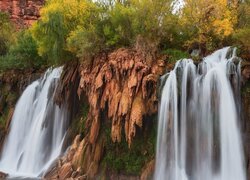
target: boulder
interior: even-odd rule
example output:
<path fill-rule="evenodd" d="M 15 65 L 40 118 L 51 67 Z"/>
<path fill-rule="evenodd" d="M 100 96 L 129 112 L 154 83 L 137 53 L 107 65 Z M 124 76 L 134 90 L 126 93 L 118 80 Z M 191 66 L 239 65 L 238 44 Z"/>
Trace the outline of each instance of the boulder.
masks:
<path fill-rule="evenodd" d="M 0 179 L 4 179 L 9 175 L 5 173 L 0 171 Z"/>

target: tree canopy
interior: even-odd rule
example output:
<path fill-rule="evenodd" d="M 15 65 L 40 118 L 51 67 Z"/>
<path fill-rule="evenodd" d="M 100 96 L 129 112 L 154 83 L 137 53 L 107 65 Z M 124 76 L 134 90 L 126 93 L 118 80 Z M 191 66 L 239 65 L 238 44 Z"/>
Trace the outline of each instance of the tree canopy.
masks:
<path fill-rule="evenodd" d="M 41 18 L 26 31 L 31 32 L 32 36 L 25 35 L 26 38 L 31 38 L 33 43 L 33 52 L 47 60 L 47 64 L 56 64 L 79 58 L 85 60 L 90 58 L 102 51 L 109 51 L 121 47 L 132 47 L 139 48 L 147 53 L 154 52 L 169 52 L 172 48 L 176 53 L 176 50 L 186 51 L 193 48 L 194 46 L 208 52 L 220 47 L 230 45 L 235 45 L 249 48 L 250 17 L 249 13 L 250 9 L 249 1 L 225 0 L 186 0 L 180 9 L 176 10 L 176 0 L 107 0 L 103 1 L 99 0 L 47 0 L 45 6 L 40 10 Z M 14 34 L 12 26 L 6 14 L 0 14 L 0 41 L 2 41 L 0 49 L 0 55 L 19 53 L 25 53 L 21 49 L 26 47 L 27 44 L 21 43 L 15 37 L 20 38 L 24 37 L 12 35 L 13 38 L 6 39 L 8 33 Z M 10 52 L 10 47 L 15 45 L 19 46 L 19 51 L 14 51 Z M 21 57 L 32 58 L 25 55 Z"/>

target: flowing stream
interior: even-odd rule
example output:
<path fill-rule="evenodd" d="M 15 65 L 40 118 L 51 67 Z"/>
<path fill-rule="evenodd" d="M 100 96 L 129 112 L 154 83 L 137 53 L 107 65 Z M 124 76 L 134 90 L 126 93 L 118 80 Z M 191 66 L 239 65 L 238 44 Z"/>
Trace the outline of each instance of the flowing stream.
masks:
<path fill-rule="evenodd" d="M 62 67 L 52 69 L 48 69 L 43 78 L 34 82 L 25 89 L 16 106 L 10 126 L 10 131 L 5 141 L 2 152 L 0 162 L 0 170 L 8 174 L 13 177 L 38 177 L 43 175 L 43 173 L 62 152 L 63 142 L 67 129 L 69 123 L 68 112 L 65 107 L 60 107 L 54 103 L 53 99 L 56 87 L 62 71 Z"/>
<path fill-rule="evenodd" d="M 203 59 L 203 61 L 197 65 L 190 59 L 179 60 L 176 64 L 174 69 L 162 77 L 162 81 L 163 87 L 161 100 L 159 108 L 159 114 L 157 144 L 155 179 L 158 180 L 245 180 L 246 178 L 244 159 L 239 122 L 240 124 L 240 99 L 240 59 L 236 57 L 236 49 L 227 47 L 215 52 L 211 55 Z"/>

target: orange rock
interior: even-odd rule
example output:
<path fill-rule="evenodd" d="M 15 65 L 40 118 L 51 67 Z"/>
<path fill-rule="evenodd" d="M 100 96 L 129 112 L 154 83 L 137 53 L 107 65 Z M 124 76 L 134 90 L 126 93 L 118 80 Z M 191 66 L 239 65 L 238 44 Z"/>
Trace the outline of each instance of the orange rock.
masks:
<path fill-rule="evenodd" d="M 45 2 L 45 0 L 32 0 L 28 1 L 10 0 L 1 0 L 0 3 L 0 11 L 3 11 L 9 13 L 12 21 L 16 24 L 17 28 L 21 28 L 27 26 L 29 26 L 40 17 L 40 15 L 39 11 Z"/>
<path fill-rule="evenodd" d="M 82 92 L 85 92 L 89 102 L 90 108 L 88 120 L 89 125 L 85 127 L 90 130 L 89 140 L 93 145 L 98 137 L 100 126 L 100 122 L 104 120 L 100 118 L 100 114 L 104 112 L 111 121 L 112 119 L 111 137 L 114 142 L 121 142 L 122 130 L 124 129 L 129 145 L 136 133 L 135 125 L 142 127 L 144 115 L 155 113 L 157 109 L 157 98 L 156 94 L 157 80 L 159 76 L 159 72 L 153 72 L 152 66 L 159 67 L 163 66 L 164 62 L 160 60 L 148 65 L 144 55 L 137 51 L 130 49 L 121 48 L 111 53 L 107 57 L 106 55 L 98 56 L 93 60 L 93 68 L 81 66 L 81 77 L 78 92 L 79 97 Z"/>
<path fill-rule="evenodd" d="M 148 180 L 153 179 L 153 175 L 155 167 L 155 160 L 152 160 L 146 164 L 143 169 L 141 175 L 140 179 L 143 180 Z"/>
<path fill-rule="evenodd" d="M 69 178 L 72 174 L 73 173 L 73 169 L 71 163 L 67 163 L 65 164 L 59 169 L 58 174 L 59 179 L 63 179 L 61 180 Z"/>

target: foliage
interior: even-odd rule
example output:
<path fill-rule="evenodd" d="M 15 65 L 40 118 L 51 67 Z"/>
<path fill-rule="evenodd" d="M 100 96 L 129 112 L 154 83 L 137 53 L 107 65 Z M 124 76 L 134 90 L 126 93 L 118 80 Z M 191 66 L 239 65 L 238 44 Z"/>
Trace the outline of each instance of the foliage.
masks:
<path fill-rule="evenodd" d="M 32 33 L 34 37 L 38 44 L 38 51 L 41 56 L 44 56 L 49 59 L 52 64 L 54 64 L 62 62 L 72 58 L 72 55 L 68 49 L 66 44 L 66 40 L 72 31 L 76 30 L 78 27 L 85 28 L 89 25 L 91 25 L 92 16 L 95 16 L 95 8 L 94 4 L 89 1 L 85 0 L 51 0 L 47 2 L 47 3 L 41 11 L 41 18 L 32 28 Z"/>
<path fill-rule="evenodd" d="M 241 90 L 241 94 L 245 96 L 247 96 L 250 92 L 250 82 L 248 81 L 246 81 L 246 82 Z"/>
<path fill-rule="evenodd" d="M 38 55 L 37 50 L 37 46 L 35 41 L 32 37 L 29 30 L 24 30 L 17 33 L 16 34 L 16 41 L 11 44 L 9 49 L 6 55 L 1 57 L 0 58 L 0 69 L 7 69 L 16 68 L 20 69 L 34 67 L 36 68 L 41 66 L 41 65 L 45 64 L 44 60 Z"/>
<path fill-rule="evenodd" d="M 168 62 L 170 63 L 174 63 L 178 60 L 185 58 L 189 58 L 187 57 L 189 56 L 187 52 L 183 52 L 183 51 L 175 49 L 169 49 L 162 51 L 162 53 L 168 55 Z"/>
<path fill-rule="evenodd" d="M 155 117 L 149 121 L 152 121 L 152 125 L 145 135 L 141 134 L 137 135 L 134 140 L 132 144 L 131 148 L 129 148 L 127 143 L 124 138 L 126 136 L 123 136 L 121 143 L 113 143 L 110 137 L 110 128 L 108 127 L 102 127 L 105 131 L 106 137 L 107 143 L 106 141 L 105 153 L 103 161 L 104 165 L 110 169 L 108 170 L 114 170 L 117 172 L 121 172 L 123 173 L 136 175 L 140 174 L 140 172 L 145 163 L 152 159 L 153 159 L 155 153 L 156 141 L 156 124 Z"/>
<path fill-rule="evenodd" d="M 27 67 L 38 67 L 44 64 L 44 60 L 39 56 L 37 50 L 37 46 L 36 42 L 31 35 L 30 31 L 29 30 L 25 30 L 18 33 L 16 44 L 13 45 L 10 49 L 9 53 L 15 56 L 18 61 Z"/>
<path fill-rule="evenodd" d="M 163 51 L 171 57 L 176 58 L 182 57 L 181 52 L 173 51 L 173 49 L 185 49 L 202 48 L 206 51 L 210 51 L 221 46 L 233 44 L 249 47 L 250 16 L 249 1 L 242 2 L 235 0 L 230 1 L 224 0 L 186 0 L 183 8 L 176 11 L 174 7 L 175 0 L 124 0 L 120 1 L 114 0 L 108 0 L 104 1 L 98 0 L 47 0 L 45 6 L 40 10 L 41 17 L 31 28 L 31 29 L 21 33 L 14 33 L 13 27 L 9 20 L 8 14 L 0 13 L 0 55 L 4 55 L 0 60 L 0 64 L 1 68 L 21 67 L 23 68 L 33 66 L 37 67 L 45 63 L 49 65 L 60 64 L 77 57 L 86 60 L 91 60 L 93 56 L 102 51 L 107 51 L 122 47 L 134 47 L 147 53 Z"/>
<path fill-rule="evenodd" d="M 186 31 L 185 32 L 189 38 L 186 42 L 186 45 L 189 46 L 193 44 L 193 43 L 197 43 L 201 46 L 205 46 L 205 48 L 209 50 L 213 50 L 214 48 L 218 47 L 218 42 L 221 42 L 232 34 L 235 26 L 237 22 L 237 17 L 236 8 L 239 2 L 234 0 L 229 2 L 226 0 L 199 0 L 201 1 L 193 0 L 186 0 L 185 5 L 182 12 L 180 20 L 181 24 L 185 27 Z"/>
<path fill-rule="evenodd" d="M 76 30 L 71 33 L 68 39 L 68 46 L 71 51 L 76 53 L 78 57 L 91 56 L 103 50 L 111 49 L 112 48 L 122 46 L 126 46 L 130 45 L 131 35 L 130 25 L 131 23 L 129 19 L 130 13 L 129 11 L 130 10 L 118 3 L 112 9 L 102 6 L 96 9 L 97 16 L 92 20 L 92 24 L 84 27 L 79 25 Z"/>
<path fill-rule="evenodd" d="M 244 46 L 246 48 L 250 49 L 250 35 L 249 37 L 250 31 L 250 1 L 247 1 L 240 4 L 238 10 L 238 21 L 237 28 L 233 36 L 234 40 L 236 43 L 236 44 Z"/>
<path fill-rule="evenodd" d="M 12 35 L 14 32 L 12 23 L 10 21 L 9 17 L 6 13 L 0 12 L 0 56 L 6 55 L 8 51 L 9 47 L 11 43 L 14 39 L 13 35 Z"/>
<path fill-rule="evenodd" d="M 1 99 L 0 100 L 0 131 L 3 131 L 5 129 L 8 118 L 11 108 L 15 108 L 14 107 L 18 99 L 18 95 L 17 92 L 14 91 L 9 89 L 9 85 L 4 83 L 0 88 Z M 1 133 L 0 135 L 1 137 Z"/>
<path fill-rule="evenodd" d="M 84 136 L 85 125 L 89 109 L 89 107 L 87 103 L 85 102 L 87 101 L 79 103 L 81 104 L 81 105 L 79 109 L 79 111 L 76 115 L 72 121 L 72 122 L 69 129 L 70 129 L 71 133 L 73 137 L 72 136 L 72 139 L 75 135 L 80 134 Z"/>

